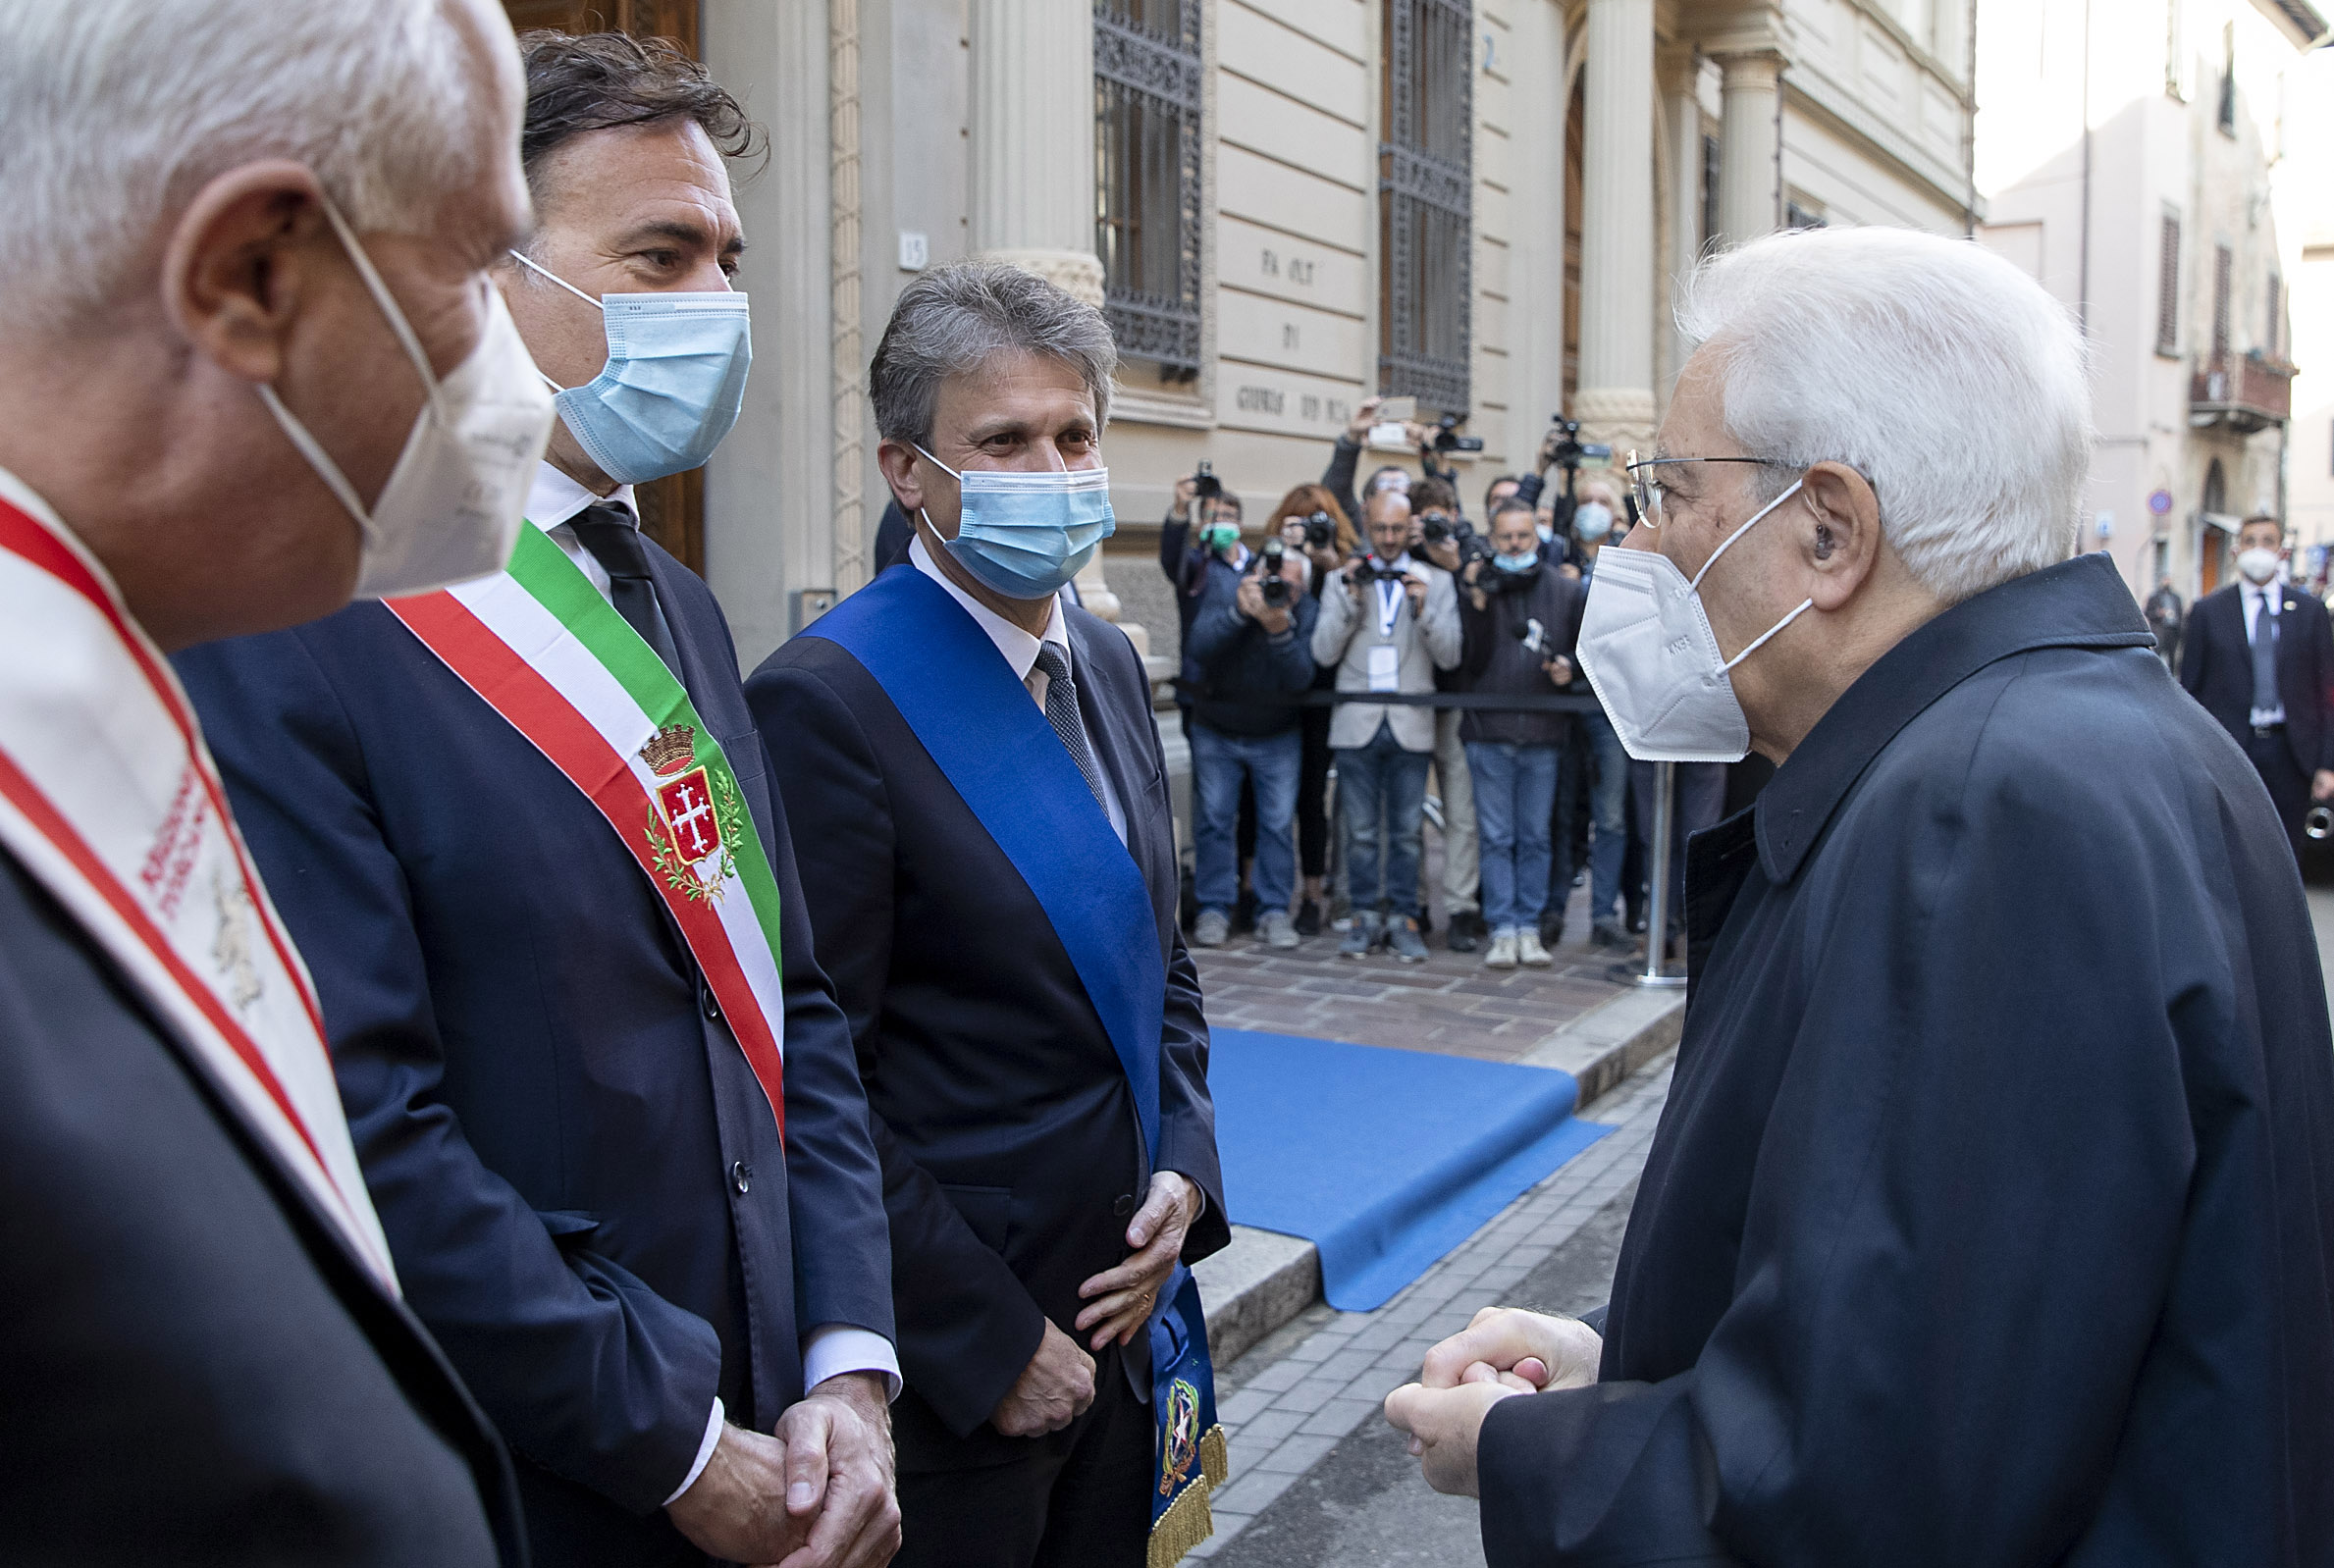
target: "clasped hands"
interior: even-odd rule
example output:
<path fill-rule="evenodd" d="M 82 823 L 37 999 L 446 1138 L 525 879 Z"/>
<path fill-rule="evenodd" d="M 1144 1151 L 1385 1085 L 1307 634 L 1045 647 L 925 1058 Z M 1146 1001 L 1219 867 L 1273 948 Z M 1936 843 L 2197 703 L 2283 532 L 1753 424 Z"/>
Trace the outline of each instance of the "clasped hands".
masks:
<path fill-rule="evenodd" d="M 1478 1496 L 1477 1447 L 1481 1427 L 1492 1406 L 1512 1395 L 1590 1385 L 1596 1383 L 1603 1345 L 1600 1336 L 1580 1321 L 1496 1306 L 1478 1312 L 1467 1329 L 1435 1346 L 1425 1357 L 1420 1381 L 1395 1389 L 1385 1399 L 1386 1420 L 1409 1437 L 1409 1453 L 1421 1459 L 1425 1479 L 1439 1492 Z"/>
<path fill-rule="evenodd" d="M 1083 1282 L 1079 1296 L 1087 1303 L 1074 1324 L 1081 1334 L 1090 1333 L 1089 1349 L 1096 1353 L 1113 1340 L 1125 1345 L 1145 1329 L 1159 1293 L 1181 1254 L 1187 1232 L 1200 1212 L 1199 1189 L 1186 1177 L 1174 1172 L 1154 1172 L 1147 1196 L 1129 1224 L 1125 1238 L 1132 1252 L 1121 1264 Z M 1063 1429 L 1090 1404 L 1095 1392 L 1093 1356 L 1047 1319 L 1038 1350 L 992 1412 L 990 1424 L 1007 1437 L 1034 1437 Z"/>
<path fill-rule="evenodd" d="M 872 1373 L 849 1373 L 828 1379 L 786 1411 L 770 1436 L 725 1425 L 705 1470 L 666 1510 L 677 1530 L 714 1558 L 787 1568 L 878 1568 L 895 1554 L 901 1540 L 885 1379 Z"/>

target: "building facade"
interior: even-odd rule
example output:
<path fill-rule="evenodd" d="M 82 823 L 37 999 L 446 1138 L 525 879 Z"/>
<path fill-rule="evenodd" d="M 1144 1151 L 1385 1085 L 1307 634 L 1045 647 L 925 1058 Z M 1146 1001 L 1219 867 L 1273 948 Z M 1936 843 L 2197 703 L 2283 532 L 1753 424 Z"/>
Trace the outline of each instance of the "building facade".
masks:
<path fill-rule="evenodd" d="M 1977 177 L 1988 217 L 1980 236 L 2035 276 L 2081 318 L 2093 349 L 2095 407 L 2099 436 L 2085 503 L 2084 549 L 2109 550 L 2140 597 L 2165 576 L 2188 598 L 2229 581 L 2235 530 L 2245 515 L 2289 512 L 2286 460 L 2292 409 L 2300 255 L 2279 242 L 2305 163 L 2322 185 L 2328 163 L 2290 124 L 2309 46 L 2326 25 L 2307 0 L 1984 0 L 1980 14 Z"/>
<path fill-rule="evenodd" d="M 1560 410 L 1620 447 L 1647 441 L 1680 355 L 1668 318 L 1671 280 L 1712 241 L 1744 239 L 1786 224 L 1895 223 L 1961 235 L 1973 226 L 1971 0 L 510 0 L 514 16 L 557 26 L 622 26 L 679 34 L 773 131 L 771 162 L 738 190 L 752 247 L 741 282 L 755 297 L 758 360 L 741 423 L 702 477 L 702 498 L 674 495 L 674 524 L 725 602 L 749 663 L 866 575 L 885 493 L 875 468 L 864 370 L 899 290 L 919 270 L 976 254 L 1006 257 L 1105 305 L 1127 360 L 1106 451 L 1122 532 L 1087 587 L 1148 587 L 1150 539 L 1178 479 L 1204 458 L 1255 512 L 1319 472 L 1358 400 L 1379 390 L 1416 395 L 1424 417 L 1462 413 L 1485 449 L 1459 461 L 1467 491 L 1527 462 Z"/>

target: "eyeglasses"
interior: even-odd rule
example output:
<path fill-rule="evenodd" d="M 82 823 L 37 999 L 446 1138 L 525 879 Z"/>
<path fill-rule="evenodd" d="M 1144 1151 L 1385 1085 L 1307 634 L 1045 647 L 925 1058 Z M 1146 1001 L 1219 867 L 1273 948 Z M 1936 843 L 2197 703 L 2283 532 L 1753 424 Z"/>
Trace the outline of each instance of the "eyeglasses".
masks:
<path fill-rule="evenodd" d="M 1658 478 L 1647 476 L 1643 471 L 1662 467 L 1697 463 L 1720 463 L 1761 466 L 1800 466 L 1781 459 L 1727 456 L 1640 459 L 1634 449 L 1627 452 L 1624 467 L 1630 478 L 1631 498 L 1638 521 L 1649 527 L 1659 529 L 1666 519 L 1664 497 L 1666 488 Z"/>

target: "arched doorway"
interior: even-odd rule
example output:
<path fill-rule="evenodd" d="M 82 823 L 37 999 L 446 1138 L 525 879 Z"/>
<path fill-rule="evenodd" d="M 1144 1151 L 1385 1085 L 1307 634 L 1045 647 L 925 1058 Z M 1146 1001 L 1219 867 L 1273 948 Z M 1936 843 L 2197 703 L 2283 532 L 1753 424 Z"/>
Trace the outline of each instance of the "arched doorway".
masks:
<path fill-rule="evenodd" d="M 2202 489 L 2198 546 L 2200 577 L 2199 595 L 2209 593 L 2219 587 L 2226 574 L 2232 532 L 2223 525 L 2228 516 L 2225 470 L 2219 458 L 2213 458 L 2209 463 Z"/>

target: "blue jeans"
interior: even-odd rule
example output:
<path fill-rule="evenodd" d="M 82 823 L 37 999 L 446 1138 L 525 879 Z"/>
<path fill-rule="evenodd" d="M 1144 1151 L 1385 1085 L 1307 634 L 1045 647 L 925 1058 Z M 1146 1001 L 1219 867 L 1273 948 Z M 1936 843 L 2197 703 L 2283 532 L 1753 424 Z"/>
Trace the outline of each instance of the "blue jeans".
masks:
<path fill-rule="evenodd" d="M 1395 917 L 1415 917 L 1425 787 L 1432 752 L 1406 753 L 1395 739 L 1390 725 L 1383 724 L 1364 747 L 1336 750 L 1339 794 L 1350 842 L 1349 889 L 1353 914 L 1374 914 L 1384 901 Z M 1383 839 L 1379 827 L 1381 807 L 1385 817 Z"/>
<path fill-rule="evenodd" d="M 1480 877 L 1483 916 L 1495 936 L 1536 926 L 1550 894 L 1552 849 L 1550 828 L 1560 769 L 1560 746 L 1471 742 L 1465 745 L 1480 837 Z"/>
<path fill-rule="evenodd" d="M 1292 820 L 1295 812 L 1301 758 L 1301 733 L 1296 728 L 1269 737 L 1231 735 L 1194 720 L 1190 733 L 1194 795 L 1195 893 L 1199 908 L 1230 912 L 1237 901 L 1239 878 L 1237 831 L 1243 774 L 1253 781 L 1256 831 L 1253 881 L 1259 913 L 1288 910 L 1295 892 L 1295 855 Z"/>
<path fill-rule="evenodd" d="M 1626 805 L 1631 762 L 1609 719 L 1602 711 L 1578 715 L 1575 722 L 1585 728 L 1595 770 L 1590 796 L 1592 832 L 1591 853 L 1591 920 L 1618 920 L 1622 869 L 1627 848 Z M 1569 878 L 1564 893 L 1568 896 Z"/>

